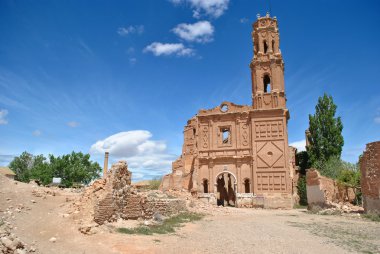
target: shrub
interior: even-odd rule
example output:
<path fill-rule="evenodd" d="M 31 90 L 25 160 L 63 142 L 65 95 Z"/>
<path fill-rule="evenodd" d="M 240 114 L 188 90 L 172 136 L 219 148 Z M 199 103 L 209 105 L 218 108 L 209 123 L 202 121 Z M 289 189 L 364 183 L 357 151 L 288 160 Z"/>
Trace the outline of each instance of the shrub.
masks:
<path fill-rule="evenodd" d="M 298 178 L 297 188 L 297 192 L 299 196 L 300 199 L 299 204 L 302 206 L 306 206 L 308 203 L 307 198 L 306 181 L 306 177 L 304 176 L 300 176 L 299 180 Z"/>
<path fill-rule="evenodd" d="M 153 190 L 158 190 L 162 180 L 160 179 L 162 178 L 157 177 L 149 181 L 148 189 Z"/>

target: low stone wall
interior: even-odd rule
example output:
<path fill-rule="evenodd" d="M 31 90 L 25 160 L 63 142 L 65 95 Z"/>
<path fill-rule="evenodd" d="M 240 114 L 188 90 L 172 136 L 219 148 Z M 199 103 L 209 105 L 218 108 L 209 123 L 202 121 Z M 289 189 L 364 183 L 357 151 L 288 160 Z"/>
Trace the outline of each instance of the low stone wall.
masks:
<path fill-rule="evenodd" d="M 361 180 L 361 186 L 363 198 L 364 210 L 367 213 L 373 213 L 380 214 L 380 141 L 376 141 L 378 142 L 373 142 L 366 145 L 366 149 L 363 154 L 360 160 Z"/>
<path fill-rule="evenodd" d="M 236 206 L 240 208 L 254 208 L 277 209 L 279 208 L 284 209 L 293 209 L 293 195 L 285 193 L 284 194 L 278 193 L 270 194 L 272 193 L 260 194 L 256 195 L 252 193 L 236 193 Z M 216 204 L 216 197 L 214 193 L 200 193 L 197 198 L 206 203 Z"/>
<path fill-rule="evenodd" d="M 353 189 L 348 187 L 341 186 L 334 180 L 324 176 L 321 176 L 319 172 L 315 169 L 308 169 L 306 173 L 306 184 L 307 196 L 309 207 L 316 205 L 323 207 L 329 206 L 329 203 L 333 202 L 335 203 L 344 202 L 348 202 L 352 203 L 355 198 L 355 193 Z"/>
<path fill-rule="evenodd" d="M 176 214 L 182 211 L 186 210 L 186 203 L 184 200 L 176 199 L 149 199 L 149 198 L 144 200 L 144 202 L 142 206 L 144 211 L 144 217 L 145 217 L 149 218 L 153 216 L 153 214 L 157 212 L 165 216 L 169 216 L 173 214 Z"/>

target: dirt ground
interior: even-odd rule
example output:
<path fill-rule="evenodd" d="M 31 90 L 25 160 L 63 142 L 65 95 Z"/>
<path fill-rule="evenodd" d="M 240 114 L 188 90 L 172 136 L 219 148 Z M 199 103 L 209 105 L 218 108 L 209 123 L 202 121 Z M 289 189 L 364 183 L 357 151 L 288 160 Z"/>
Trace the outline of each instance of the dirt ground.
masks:
<path fill-rule="evenodd" d="M 348 216 L 308 214 L 306 210 L 272 210 L 221 208 L 221 212 L 214 213 L 195 223 L 188 223 L 172 234 L 147 236 L 128 235 L 115 232 L 115 228 L 110 226 L 103 226 L 98 233 L 91 235 L 85 235 L 78 231 L 78 218 L 76 214 L 69 212 L 71 203 L 78 198 L 80 194 L 67 190 L 55 190 L 38 187 L 32 184 L 17 183 L 0 176 L 0 209 L 2 223 L 11 227 L 11 231 L 29 246 L 37 247 L 36 253 L 186 253 L 380 253 L 380 223 L 366 220 L 357 215 Z M 56 238 L 55 242 L 49 241 L 52 237 Z"/>

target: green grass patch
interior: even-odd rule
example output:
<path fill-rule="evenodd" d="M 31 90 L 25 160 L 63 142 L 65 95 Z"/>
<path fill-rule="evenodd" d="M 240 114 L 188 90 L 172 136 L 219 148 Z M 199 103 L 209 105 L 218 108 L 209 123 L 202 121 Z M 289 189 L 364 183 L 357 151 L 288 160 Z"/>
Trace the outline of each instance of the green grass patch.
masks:
<path fill-rule="evenodd" d="M 306 205 L 295 204 L 294 207 L 294 209 L 307 209 L 308 206 Z"/>
<path fill-rule="evenodd" d="M 362 215 L 363 217 L 372 221 L 379 222 L 380 222 L 380 215 L 376 214 L 366 214 Z"/>
<path fill-rule="evenodd" d="M 130 234 L 147 235 L 160 234 L 164 234 L 171 233 L 175 232 L 175 229 L 182 226 L 183 223 L 191 222 L 201 220 L 204 216 L 203 214 L 187 212 L 184 212 L 169 218 L 163 221 L 163 223 L 159 225 L 154 225 L 148 226 L 142 225 L 138 227 L 134 228 L 119 228 L 118 227 L 117 232 L 121 233 Z"/>

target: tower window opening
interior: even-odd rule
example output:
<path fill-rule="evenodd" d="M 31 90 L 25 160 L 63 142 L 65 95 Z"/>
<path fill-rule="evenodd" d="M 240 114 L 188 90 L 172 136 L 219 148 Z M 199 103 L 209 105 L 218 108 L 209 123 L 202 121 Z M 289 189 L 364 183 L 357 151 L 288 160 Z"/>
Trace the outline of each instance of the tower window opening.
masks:
<path fill-rule="evenodd" d="M 245 193 L 250 193 L 250 180 L 249 179 L 245 179 L 244 181 L 244 185 Z"/>
<path fill-rule="evenodd" d="M 275 52 L 275 42 L 276 41 L 272 40 L 272 51 Z"/>
<path fill-rule="evenodd" d="M 270 77 L 267 75 L 265 75 L 263 80 L 264 86 L 264 93 L 269 93 L 271 90 Z"/>
<path fill-rule="evenodd" d="M 203 182 L 204 193 L 208 193 L 208 180 L 206 179 L 204 179 Z"/>
<path fill-rule="evenodd" d="M 266 55 L 268 48 L 268 46 L 266 41 L 264 39 L 264 52 Z"/>
<path fill-rule="evenodd" d="M 230 142 L 230 129 L 228 128 L 224 128 L 220 131 L 222 131 L 222 144 L 229 144 Z"/>

